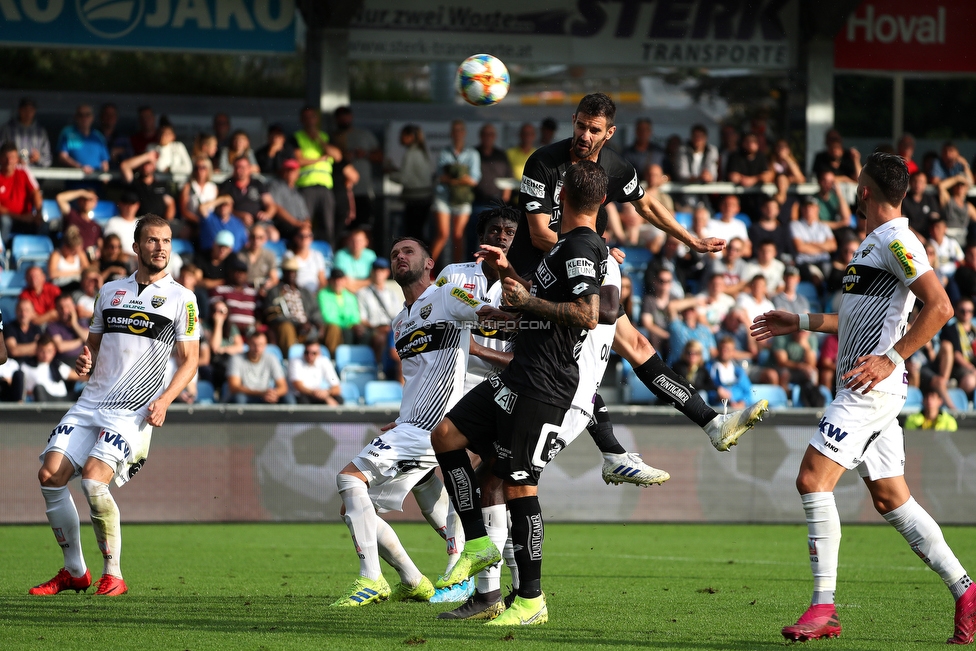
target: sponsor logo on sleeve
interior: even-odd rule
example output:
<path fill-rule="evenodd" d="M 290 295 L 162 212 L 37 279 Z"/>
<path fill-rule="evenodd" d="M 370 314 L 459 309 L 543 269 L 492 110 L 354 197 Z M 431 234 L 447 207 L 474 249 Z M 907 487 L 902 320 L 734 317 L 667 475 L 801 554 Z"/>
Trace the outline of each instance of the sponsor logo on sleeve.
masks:
<path fill-rule="evenodd" d="M 480 305 L 480 302 L 471 295 L 464 291 L 463 289 L 455 287 L 451 292 L 451 295 L 466 304 L 472 307 L 476 307 Z"/>
<path fill-rule="evenodd" d="M 595 265 L 592 260 L 585 258 L 573 258 L 566 261 L 566 269 L 567 277 L 570 278 L 581 276 L 596 278 Z"/>
<path fill-rule="evenodd" d="M 539 201 L 530 201 L 525 206 L 526 211 L 529 212 L 537 211 L 541 209 L 542 205 Z"/>
<path fill-rule="evenodd" d="M 892 252 L 904 271 L 906 278 L 913 278 L 917 274 L 912 255 L 899 240 L 895 239 L 888 247 Z"/>
<path fill-rule="evenodd" d="M 447 278 L 443 276 L 436 281 L 436 286 L 440 287 L 447 283 Z"/>
<path fill-rule="evenodd" d="M 197 323 L 197 317 L 195 304 L 189 301 L 186 305 L 187 320 L 186 321 L 187 326 L 185 333 L 186 336 L 191 336 L 195 334 Z"/>
<path fill-rule="evenodd" d="M 117 290 L 111 302 L 111 306 L 118 306 L 123 301 L 126 294 L 126 290 Z"/>
<path fill-rule="evenodd" d="M 560 198 L 561 191 L 563 186 L 563 180 L 561 179 L 557 181 L 555 188 L 554 193 L 553 203 L 557 205 L 561 203 Z"/>
<path fill-rule="evenodd" d="M 639 183 L 638 177 L 635 170 L 634 178 L 624 187 L 623 191 L 625 195 L 629 195 L 634 192 Z"/>
<path fill-rule="evenodd" d="M 520 192 L 540 199 L 545 197 L 545 188 L 544 184 L 526 176 L 523 176 L 520 188 Z"/>
<path fill-rule="evenodd" d="M 540 286 L 547 288 L 554 284 L 556 280 L 556 278 L 549 268 L 545 260 L 543 260 L 537 268 L 535 274 Z M 533 284 L 533 297 L 535 288 Z"/>
<path fill-rule="evenodd" d="M 582 293 L 587 290 L 588 284 L 584 281 L 578 284 L 572 289 L 572 293 L 578 296 Z"/>

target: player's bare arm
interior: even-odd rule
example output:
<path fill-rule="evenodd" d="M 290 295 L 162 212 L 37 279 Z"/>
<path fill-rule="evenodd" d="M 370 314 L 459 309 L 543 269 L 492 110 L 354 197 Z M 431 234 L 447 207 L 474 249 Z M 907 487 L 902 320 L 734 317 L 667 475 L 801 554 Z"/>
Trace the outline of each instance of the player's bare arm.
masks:
<path fill-rule="evenodd" d="M 500 351 L 483 346 L 478 344 L 472 337 L 469 348 L 469 354 L 480 358 L 498 368 L 506 368 L 513 358 L 513 353 Z"/>
<path fill-rule="evenodd" d="M 905 335 L 894 344 L 893 349 L 904 359 L 909 358 L 927 342 L 933 339 L 953 315 L 952 305 L 935 272 L 931 270 L 920 276 L 909 288 L 924 305 L 914 323 Z M 867 393 L 894 371 L 896 364 L 885 354 L 879 355 L 866 355 L 858 358 L 855 367 L 841 377 L 847 381 L 846 387 L 853 391 L 863 388 L 863 393 Z"/>
<path fill-rule="evenodd" d="M 649 194 L 645 193 L 643 197 L 631 202 L 638 213 L 649 223 L 669 234 L 699 253 L 722 251 L 725 247 L 725 241 L 718 238 L 700 238 L 688 232 L 660 202 Z"/>
<path fill-rule="evenodd" d="M 776 336 L 787 335 L 799 330 L 799 314 L 775 310 L 757 316 L 750 328 L 752 336 L 759 342 L 764 341 Z M 838 318 L 836 314 L 809 314 L 810 324 L 809 330 L 831 334 L 836 334 L 838 330 Z"/>
<path fill-rule="evenodd" d="M 479 250 L 475 252 L 474 256 L 476 260 L 480 260 L 492 268 L 495 269 L 501 279 L 510 278 L 520 284 L 527 289 L 531 286 L 530 282 L 519 276 L 509 262 L 505 252 L 500 248 L 492 245 L 482 244 Z"/>
<path fill-rule="evenodd" d="M 75 372 L 82 377 L 90 374 L 96 363 L 102 337 L 102 333 L 90 333 L 88 337 L 82 353 L 76 361 L 75 368 Z"/>
<path fill-rule="evenodd" d="M 616 323 L 619 310 L 619 291 L 617 287 L 612 285 L 601 286 L 600 292 L 599 315 L 599 323 L 604 324 L 611 325 Z"/>
<path fill-rule="evenodd" d="M 174 346 L 178 367 L 171 382 L 161 395 L 148 405 L 149 415 L 147 422 L 152 426 L 157 427 L 163 425 L 169 405 L 174 401 L 187 386 L 193 378 L 198 369 L 199 351 L 199 340 L 190 340 L 188 341 L 177 341 Z"/>
<path fill-rule="evenodd" d="M 598 323 L 599 317 L 600 298 L 598 294 L 580 297 L 571 302 L 557 303 L 531 296 L 523 286 L 510 279 L 504 279 L 503 299 L 504 303 L 533 313 L 561 325 L 591 329 L 595 328 Z"/>
<path fill-rule="evenodd" d="M 536 213 L 534 214 L 526 213 L 527 222 L 529 229 L 531 243 L 536 248 L 544 252 L 548 252 L 555 244 L 558 239 L 558 234 L 550 229 L 549 226 L 551 215 L 543 213 Z"/>

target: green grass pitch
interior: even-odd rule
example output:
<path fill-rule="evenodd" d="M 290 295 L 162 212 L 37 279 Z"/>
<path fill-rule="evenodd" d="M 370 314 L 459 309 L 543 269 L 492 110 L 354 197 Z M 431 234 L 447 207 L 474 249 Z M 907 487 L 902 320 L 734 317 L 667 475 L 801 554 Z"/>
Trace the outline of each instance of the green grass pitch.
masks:
<path fill-rule="evenodd" d="M 117 599 L 70 592 L 51 597 L 27 597 L 26 588 L 52 576 L 60 566 L 60 554 L 47 526 L 0 526 L 3 568 L 0 572 L 0 649 L 231 650 L 335 649 L 357 651 L 401 649 L 564 649 L 568 650 L 673 649 L 761 650 L 786 647 L 779 628 L 794 621 L 808 605 L 811 584 L 803 526 L 547 524 L 543 581 L 551 613 L 548 625 L 505 630 L 474 623 L 434 619 L 447 605 L 384 603 L 363 608 L 339 609 L 327 607 L 355 577 L 359 567 L 345 526 L 332 524 L 219 524 L 215 525 L 125 525 L 123 566 L 130 593 Z M 953 600 L 939 578 L 922 564 L 895 530 L 885 526 L 845 526 L 841 550 L 838 609 L 844 630 L 841 639 L 808 642 L 806 649 L 941 649 L 952 631 Z M 395 529 L 421 569 L 434 579 L 444 566 L 443 544 L 425 524 L 396 524 Z M 946 538 L 965 566 L 976 567 L 976 537 L 972 528 L 946 527 Z M 102 565 L 89 526 L 81 531 L 90 567 L 97 578 Z M 385 576 L 394 585 L 397 575 L 384 565 Z"/>

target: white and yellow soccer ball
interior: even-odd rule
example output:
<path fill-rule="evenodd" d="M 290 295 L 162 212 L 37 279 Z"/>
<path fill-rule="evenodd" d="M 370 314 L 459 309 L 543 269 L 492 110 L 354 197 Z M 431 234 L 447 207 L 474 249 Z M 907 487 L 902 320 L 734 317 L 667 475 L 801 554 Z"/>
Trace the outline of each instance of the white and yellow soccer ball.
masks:
<path fill-rule="evenodd" d="M 498 103 L 507 95 L 510 85 L 510 76 L 507 68 L 501 60 L 489 54 L 476 54 L 465 59 L 458 68 L 456 76 L 456 89 L 460 96 L 468 103 L 477 106 L 488 106 Z"/>

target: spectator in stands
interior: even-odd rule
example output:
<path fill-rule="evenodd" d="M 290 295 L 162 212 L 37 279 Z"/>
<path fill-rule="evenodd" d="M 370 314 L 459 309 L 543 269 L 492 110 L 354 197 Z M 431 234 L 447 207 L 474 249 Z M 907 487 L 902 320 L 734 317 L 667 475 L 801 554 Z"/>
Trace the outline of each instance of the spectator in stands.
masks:
<path fill-rule="evenodd" d="M 72 225 L 65 229 L 60 246 L 50 253 L 47 266 L 51 282 L 60 288 L 61 292 L 69 294 L 80 288 L 82 271 L 90 265 L 90 261 L 85 251 L 84 242 L 77 226 Z"/>
<path fill-rule="evenodd" d="M 247 168 L 250 174 L 261 174 L 261 169 L 257 162 L 256 155 L 251 147 L 248 134 L 242 130 L 235 130 L 231 137 L 229 145 L 222 147 L 219 156 L 217 169 L 226 174 L 234 173 L 237 160 L 245 160 L 248 164 Z"/>
<path fill-rule="evenodd" d="M 156 167 L 159 172 L 164 173 L 183 175 L 190 174 L 193 169 L 193 163 L 184 144 L 176 139 L 175 130 L 171 124 L 166 123 L 159 126 L 158 133 L 158 143 L 151 144 L 147 147 L 147 151 L 155 151 L 157 154 Z"/>
<path fill-rule="evenodd" d="M 24 375 L 20 368 L 20 364 L 15 360 L 9 357 L 3 340 L 0 336 L 0 402 L 22 402 L 24 394 Z M 2 315 L 0 315 L 0 320 L 2 320 Z"/>
<path fill-rule="evenodd" d="M 947 287 L 952 276 L 945 274 L 943 270 L 939 268 L 935 246 L 931 240 L 926 240 L 924 244 L 927 259 L 929 264 L 932 268 L 943 287 Z M 955 271 L 957 265 L 953 264 L 951 269 Z M 952 242 L 956 242 L 951 238 L 944 238 Z M 961 249 L 960 247 L 960 255 L 963 255 Z"/>
<path fill-rule="evenodd" d="M 837 242 L 831 229 L 819 219 L 820 210 L 818 201 L 813 197 L 808 197 L 803 200 L 800 219 L 791 223 L 790 227 L 796 253 L 795 262 L 801 273 L 801 278 L 822 286 L 831 264 L 831 255 L 837 248 Z"/>
<path fill-rule="evenodd" d="M 60 134 L 57 147 L 59 162 L 66 166 L 80 169 L 88 175 L 97 171 L 109 171 L 109 156 L 106 143 L 102 134 L 92 129 L 93 117 L 91 106 L 83 104 L 78 106 L 75 114 L 74 125 L 65 127 Z"/>
<path fill-rule="evenodd" d="M 289 360 L 289 379 L 299 404 L 325 404 L 333 406 L 340 406 L 343 402 L 339 378 L 331 361 L 325 356 L 321 354 L 321 348 L 318 342 L 312 341 L 305 344 L 305 348 L 302 357 Z"/>
<path fill-rule="evenodd" d="M 905 430 L 912 430 L 958 431 L 958 425 L 955 418 L 949 413 L 942 410 L 943 404 L 943 398 L 937 390 L 931 388 L 923 393 L 923 407 L 921 412 L 909 415 L 905 422 Z"/>
<path fill-rule="evenodd" d="M 326 286 L 326 275 L 328 268 L 328 264 L 322 253 L 311 246 L 313 238 L 311 225 L 306 224 L 301 227 L 294 237 L 292 250 L 285 258 L 294 257 L 299 263 L 297 283 L 311 292 L 316 297 L 319 291 Z"/>
<path fill-rule="evenodd" d="M 356 222 L 360 224 L 371 224 L 373 220 L 373 201 L 374 195 L 373 166 L 383 163 L 383 152 L 376 137 L 371 131 L 353 125 L 354 115 L 349 106 L 339 106 L 334 112 L 336 131 L 332 137 L 332 141 L 342 152 L 343 160 L 352 165 L 358 174 L 358 181 L 353 185 L 352 190 L 356 206 Z"/>
<path fill-rule="evenodd" d="M 837 249 L 832 256 L 831 266 L 826 278 L 825 287 L 828 300 L 825 306 L 836 312 L 835 306 L 839 306 L 845 279 L 849 266 L 854 263 L 854 258 L 860 246 L 859 240 L 848 238 L 841 239 Z"/>
<path fill-rule="evenodd" d="M 158 135 L 155 115 L 153 110 L 149 105 L 144 105 L 137 108 L 138 120 L 138 131 L 131 136 L 130 139 L 133 155 L 138 156 L 145 153 L 150 145 L 158 142 Z"/>
<path fill-rule="evenodd" d="M 304 197 L 295 186 L 299 176 L 299 163 L 294 159 L 286 159 L 281 164 L 277 177 L 269 181 L 268 190 L 276 206 L 274 225 L 280 235 L 280 239 L 287 241 L 293 239 L 294 235 L 303 223 L 309 223 L 310 213 Z"/>
<path fill-rule="evenodd" d="M 958 264 L 964 260 L 964 252 L 958 242 L 947 235 L 947 221 L 940 217 L 930 220 L 930 237 L 928 241 L 933 246 L 935 255 L 935 263 L 933 267 L 942 277 L 951 278 L 956 271 Z"/>
<path fill-rule="evenodd" d="M 691 128 L 691 137 L 688 143 L 680 149 L 677 167 L 677 177 L 680 182 L 687 183 L 710 183 L 717 180 L 719 154 L 716 147 L 708 143 L 708 133 L 705 125 L 697 124 Z"/>
<path fill-rule="evenodd" d="M 665 148 L 664 160 L 662 164 L 662 168 L 665 175 L 674 180 L 680 181 L 678 174 L 680 166 L 681 156 L 681 152 L 684 145 L 680 136 L 676 134 L 672 134 L 665 142 Z M 694 202 L 690 199 L 683 197 L 683 195 L 679 195 L 674 198 L 683 206 L 691 206 Z"/>
<path fill-rule="evenodd" d="M 261 173 L 267 176 L 274 176 L 279 174 L 285 161 L 294 159 L 294 146 L 290 143 L 283 127 L 276 123 L 269 126 L 267 134 L 267 143 L 256 151 L 255 156 Z"/>
<path fill-rule="evenodd" d="M 10 242 L 12 235 L 20 233 L 29 234 L 46 234 L 47 228 L 41 210 L 43 198 L 39 185 L 30 172 L 19 166 L 20 158 L 14 143 L 5 141 L 0 148 L 0 236 L 4 242 Z"/>
<path fill-rule="evenodd" d="M 194 264 L 202 273 L 200 285 L 207 292 L 221 285 L 226 277 L 235 244 L 235 236 L 229 231 L 224 230 L 217 233 L 210 249 L 198 252 L 194 260 Z M 205 300 L 209 300 L 207 294 Z"/>
<path fill-rule="evenodd" d="M 233 198 L 227 194 L 221 194 L 213 201 L 208 204 L 213 211 L 200 223 L 200 248 L 205 250 L 211 247 L 217 234 L 222 231 L 229 231 L 234 237 L 233 253 L 237 253 L 245 246 L 248 236 L 248 227 L 233 212 Z"/>
<path fill-rule="evenodd" d="M 699 316 L 699 322 L 708 326 L 712 333 L 718 332 L 725 317 L 735 306 L 736 300 L 735 296 L 738 292 L 729 292 L 725 274 L 717 273 L 707 278 L 705 290 L 696 296 Z"/>
<path fill-rule="evenodd" d="M 743 289 L 749 278 L 747 274 L 749 265 L 742 257 L 745 250 L 744 241 L 737 237 L 733 237 L 727 244 L 721 258 L 713 258 L 709 261 L 704 274 L 706 284 L 712 276 L 723 275 L 725 282 L 723 292 L 736 296 Z"/>
<path fill-rule="evenodd" d="M 817 201 L 819 208 L 819 219 L 833 230 L 851 226 L 851 214 L 850 207 L 842 197 L 837 180 L 833 172 L 829 170 L 822 170 L 817 176 L 818 190 L 814 197 Z"/>
<path fill-rule="evenodd" d="M 719 156 L 719 174 L 716 180 L 728 181 L 728 162 L 731 155 L 739 151 L 740 147 L 740 134 L 738 129 L 734 125 L 726 124 L 720 128 Z"/>
<path fill-rule="evenodd" d="M 916 174 L 919 170 L 917 163 L 913 159 L 915 151 L 916 143 L 914 138 L 911 134 L 906 132 L 902 135 L 897 144 L 897 153 L 904 159 L 910 175 Z"/>
<path fill-rule="evenodd" d="M 90 321 L 93 315 L 95 299 L 102 285 L 102 278 L 97 264 L 93 264 L 86 268 L 82 274 L 81 287 L 72 295 L 75 301 L 79 319 Z"/>
<path fill-rule="evenodd" d="M 839 342 L 836 334 L 829 334 L 822 339 L 819 346 L 818 363 L 818 382 L 819 386 L 825 387 L 833 393 L 835 382 L 837 358 L 839 347 Z"/>
<path fill-rule="evenodd" d="M 390 281 L 390 263 L 385 257 L 377 257 L 373 263 L 368 285 L 357 291 L 357 302 L 359 306 L 361 322 L 357 329 L 357 338 L 370 344 L 374 351 L 378 367 L 382 367 L 383 359 L 393 320 L 402 307 L 403 299 L 402 291 L 396 283 Z"/>
<path fill-rule="evenodd" d="M 52 158 L 50 144 L 46 130 L 35 121 L 36 113 L 36 106 L 33 99 L 25 97 L 20 100 L 16 114 L 0 129 L 0 143 L 12 143 L 18 153 L 21 163 L 27 166 L 46 168 L 52 166 Z"/>
<path fill-rule="evenodd" d="M 78 313 L 74 300 L 70 294 L 62 293 L 56 300 L 57 319 L 47 324 L 45 331 L 51 336 L 57 350 L 57 359 L 73 367 L 76 358 L 81 354 L 89 334 L 88 324 L 87 320 L 82 320 Z"/>
<path fill-rule="evenodd" d="M 25 393 L 33 397 L 34 401 L 39 403 L 48 402 L 74 402 L 78 398 L 79 392 L 69 391 L 65 381 L 78 381 L 82 379 L 73 369 L 63 362 L 56 359 L 57 350 L 52 337 L 48 334 L 44 334 L 37 340 L 36 355 L 32 364 L 24 365 L 20 368 L 24 374 L 24 385 Z"/>
<path fill-rule="evenodd" d="M 248 352 L 234 355 L 230 362 L 228 373 L 228 384 L 232 402 L 238 404 L 295 404 L 295 398 L 289 393 L 282 365 L 276 357 L 267 351 L 267 337 L 264 332 L 254 329 L 247 336 Z"/>
<path fill-rule="evenodd" d="M 55 302 L 61 291 L 57 286 L 49 282 L 43 269 L 39 266 L 30 266 L 26 272 L 26 287 L 21 291 L 19 298 L 28 300 L 32 303 L 35 313 L 31 321 L 37 325 L 42 326 L 56 319 L 57 315 L 55 307 Z"/>
<path fill-rule="evenodd" d="M 121 195 L 117 203 L 117 209 L 118 215 L 109 219 L 103 230 L 103 236 L 116 235 L 120 241 L 120 253 L 133 262 L 135 255 L 133 249 L 135 228 L 138 213 L 144 214 L 149 213 L 142 204 L 138 193 L 130 189 L 126 189 Z"/>
<path fill-rule="evenodd" d="M 661 190 L 661 186 L 669 182 L 669 177 L 663 173 L 663 169 L 660 164 L 652 163 L 647 167 L 646 174 L 646 179 L 647 184 L 646 193 L 658 200 L 671 213 L 675 213 L 675 206 L 672 197 Z"/>
<path fill-rule="evenodd" d="M 707 231 L 711 237 L 717 237 L 728 242 L 737 237 L 741 242 L 743 247 L 742 256 L 748 258 L 752 256 L 752 246 L 745 221 L 739 220 L 740 210 L 740 202 L 737 195 L 723 195 L 720 205 L 720 211 L 708 224 Z"/>
<path fill-rule="evenodd" d="M 781 292 L 773 295 L 772 300 L 775 309 L 780 310 L 789 311 L 798 314 L 807 314 L 811 312 L 811 307 L 806 297 L 796 291 L 800 281 L 800 270 L 796 267 L 791 265 L 784 268 L 783 276 L 783 288 Z"/>
<path fill-rule="evenodd" d="M 962 298 L 955 304 L 955 318 L 949 321 L 943 328 L 940 335 L 940 345 L 938 366 L 940 375 L 945 382 L 952 378 L 957 381 L 959 387 L 971 396 L 976 388 L 976 353 L 974 353 L 974 342 L 976 342 L 976 328 L 973 327 L 974 305 L 973 301 L 967 298 Z"/>
<path fill-rule="evenodd" d="M 631 203 L 623 203 L 618 206 L 620 233 L 614 233 L 613 239 L 621 246 L 648 248 L 652 253 L 659 253 L 664 243 L 666 234 L 655 226 L 647 222 L 641 217 Z"/>
<path fill-rule="evenodd" d="M 780 385 L 789 393 L 791 384 L 808 385 L 816 385 L 819 378 L 819 373 L 817 365 L 817 338 L 811 337 L 809 331 L 801 330 L 788 337 L 777 338 L 772 345 L 774 359 L 777 366 L 780 370 Z"/>
<path fill-rule="evenodd" d="M 673 363 L 669 363 L 677 374 L 684 378 L 698 390 L 707 392 L 714 389 L 705 358 L 707 350 L 703 344 L 699 341 L 691 339 L 678 351 L 678 359 Z"/>
<path fill-rule="evenodd" d="M 193 160 L 192 174 L 181 189 L 178 200 L 180 216 L 190 231 L 191 239 L 195 239 L 199 236 L 200 224 L 205 218 L 209 216 L 214 206 L 213 202 L 218 198 L 218 189 L 215 183 L 211 180 L 213 172 L 211 161 L 206 155 L 196 155 Z"/>
<path fill-rule="evenodd" d="M 306 106 L 301 110 L 300 117 L 302 128 L 293 135 L 297 144 L 296 157 L 301 166 L 300 175 L 296 185 L 303 194 L 312 217 L 313 226 L 323 239 L 335 246 L 337 233 L 335 221 L 335 199 L 333 195 L 333 165 L 342 160 L 341 151 L 334 145 L 330 143 L 329 136 L 320 130 L 320 114 L 317 108 Z"/>
<path fill-rule="evenodd" d="M 244 352 L 244 339 L 240 331 L 229 319 L 229 310 L 226 304 L 218 301 L 211 306 L 212 321 L 208 334 L 210 357 L 210 373 L 211 381 L 218 394 L 224 385 L 232 358 Z"/>
<path fill-rule="evenodd" d="M 709 361 L 716 353 L 716 342 L 712 330 L 704 323 L 700 322 L 698 308 L 693 304 L 685 307 L 680 313 L 680 318 L 673 319 L 669 325 L 670 342 L 671 346 L 668 364 L 673 366 L 681 354 L 689 340 L 696 340 L 702 344 L 703 361 Z"/>
<path fill-rule="evenodd" d="M 219 301 L 224 303 L 229 309 L 228 320 L 244 333 L 256 325 L 256 315 L 259 297 L 256 289 L 247 282 L 248 268 L 246 261 L 236 256 L 228 256 L 224 265 L 226 275 L 223 283 L 209 290 L 209 296 L 211 305 Z"/>
<path fill-rule="evenodd" d="M 967 243 L 964 249 L 964 258 L 963 262 L 957 269 L 953 277 L 953 282 L 957 288 L 960 296 L 976 300 L 976 241 Z"/>
<path fill-rule="evenodd" d="M 785 262 L 792 262 L 794 254 L 793 242 L 789 225 L 780 222 L 778 218 L 781 211 L 781 206 L 777 199 L 770 197 L 763 202 L 760 210 L 759 219 L 753 222 L 747 230 L 748 238 L 753 246 L 753 251 L 758 254 L 759 248 L 763 243 L 768 241 L 774 244 L 779 258 Z"/>
<path fill-rule="evenodd" d="M 743 137 L 740 149 L 729 156 L 728 165 L 728 180 L 737 185 L 748 188 L 767 183 L 773 182 L 775 176 L 764 153 L 760 151 L 758 138 L 755 134 L 749 133 Z M 744 212 L 754 219 L 758 217 L 762 194 L 747 194 L 742 196 Z"/>
<path fill-rule="evenodd" d="M 954 142 L 946 141 L 942 147 L 940 156 L 933 163 L 930 179 L 932 183 L 940 183 L 953 177 L 960 177 L 970 187 L 974 182 L 973 174 L 967 161 L 960 153 Z"/>
<path fill-rule="evenodd" d="M 428 220 L 433 199 L 433 169 L 423 132 L 419 126 L 408 124 L 403 127 L 400 134 L 400 143 L 406 150 L 399 169 L 393 169 L 390 174 L 390 179 L 403 186 L 401 197 L 404 203 L 403 222 L 403 235 L 424 239 L 424 227 Z"/>
<path fill-rule="evenodd" d="M 671 292 L 671 287 L 674 282 L 674 276 L 672 272 L 664 267 L 653 270 L 652 282 L 645 281 L 645 286 L 648 290 L 642 298 L 640 324 L 648 332 L 648 338 L 654 348 L 658 351 L 664 359 L 668 358 L 670 334 L 668 328 L 673 317 L 672 309 L 673 299 Z M 644 278 L 649 278 L 647 273 Z"/>
<path fill-rule="evenodd" d="M 845 149 L 840 133 L 835 129 L 830 129 L 825 136 L 826 149 L 816 154 L 813 164 L 813 173 L 818 176 L 825 171 L 832 171 L 839 182 L 848 183 L 856 183 L 861 168 L 860 153 L 856 148 Z"/>
<path fill-rule="evenodd" d="M 464 257 L 463 246 L 465 229 L 471 213 L 474 191 L 481 178 L 480 157 L 475 149 L 465 145 L 466 129 L 464 122 L 460 120 L 454 120 L 451 125 L 451 143 L 440 152 L 437 163 L 438 184 L 435 190 L 435 228 L 431 238 L 430 251 L 436 265 L 449 238 L 453 243 L 453 263 L 461 262 Z"/>
<path fill-rule="evenodd" d="M 369 240 L 366 230 L 361 228 L 356 228 L 349 232 L 346 238 L 346 245 L 335 254 L 334 261 L 334 267 L 340 269 L 344 272 L 346 285 L 351 292 L 356 292 L 370 284 L 370 276 L 373 264 L 378 257 L 372 249 L 368 248 Z"/>
<path fill-rule="evenodd" d="M 635 125 L 634 142 L 623 150 L 623 157 L 633 165 L 641 179 L 646 178 L 650 165 L 661 165 L 665 154 L 660 146 L 652 142 L 653 128 L 652 121 L 648 118 L 639 118 Z"/>
<path fill-rule="evenodd" d="M 111 167 L 118 168 L 123 160 L 133 157 L 133 153 L 130 138 L 119 131 L 118 126 L 118 110 L 116 105 L 112 103 L 103 103 L 100 109 L 98 129 L 104 137 L 109 153 Z"/>
<path fill-rule="evenodd" d="M 33 304 L 28 298 L 19 298 L 15 311 L 14 320 L 7 317 L 4 326 L 4 342 L 8 355 L 22 366 L 33 359 L 37 351 L 36 344 L 39 338 L 43 333 L 43 328 L 35 322 L 36 314 Z"/>
<path fill-rule="evenodd" d="M 218 147 L 222 148 L 228 146 L 230 141 L 231 125 L 231 121 L 229 115 L 224 112 L 218 112 L 213 116 L 212 126 L 214 137 L 217 141 Z"/>
<path fill-rule="evenodd" d="M 537 134 L 536 129 L 531 123 L 526 122 L 522 124 L 519 131 L 518 144 L 508 149 L 506 154 L 511 170 L 512 177 L 520 181 L 523 174 L 524 167 L 528 159 L 536 149 L 535 143 Z"/>
<path fill-rule="evenodd" d="M 792 153 L 788 142 L 784 139 L 778 139 L 772 149 L 769 159 L 769 170 L 774 174 L 777 187 L 777 193 L 775 198 L 781 206 L 789 200 L 788 190 L 790 186 L 805 183 L 806 178 Z"/>
<path fill-rule="evenodd" d="M 543 119 L 540 125 L 539 147 L 541 147 L 552 143 L 555 137 L 558 127 L 556 120 L 548 116 L 547 118 Z"/>
<path fill-rule="evenodd" d="M 354 340 L 354 333 L 353 328 L 360 323 L 360 314 L 356 295 L 348 290 L 346 275 L 341 269 L 333 268 L 327 286 L 318 292 L 318 303 L 323 322 L 323 342 L 333 356 L 338 345 L 345 343 L 350 345 Z"/>
<path fill-rule="evenodd" d="M 135 269 L 134 256 L 125 254 L 123 250 L 120 235 L 113 233 L 105 233 L 97 264 L 102 282 L 107 283 L 132 274 Z"/>
<path fill-rule="evenodd" d="M 633 291 L 633 282 L 630 276 L 624 274 L 621 278 L 620 296 L 619 301 L 620 307 L 628 317 L 630 319 L 634 319 L 639 315 L 635 312 L 634 305 L 635 301 Z"/>
<path fill-rule="evenodd" d="M 927 178 L 924 172 L 917 171 L 910 175 L 909 190 L 902 204 L 902 214 L 908 218 L 910 227 L 922 241 L 929 237 L 929 221 L 933 214 L 939 215 L 941 210 L 937 194 L 926 192 L 928 185 Z"/>
<path fill-rule="evenodd" d="M 295 257 L 285 259 L 282 263 L 282 280 L 269 289 L 264 301 L 264 322 L 268 324 L 274 333 L 279 346 L 285 351 L 298 341 L 318 340 L 321 318 L 315 296 L 307 289 L 297 284 L 299 264 Z"/>
<path fill-rule="evenodd" d="M 940 201 L 940 214 L 946 221 L 949 235 L 963 245 L 967 240 L 968 234 L 976 218 L 976 207 L 966 199 L 970 183 L 966 181 L 963 175 L 957 175 L 941 181 L 938 185 Z"/>
<path fill-rule="evenodd" d="M 505 151 L 496 147 L 497 137 L 497 129 L 492 123 L 485 123 L 479 131 L 479 145 L 475 148 L 480 158 L 481 179 L 474 189 L 474 205 L 473 212 L 478 213 L 492 202 L 508 203 L 511 197 L 511 189 L 502 189 L 497 186 L 496 180 L 502 178 L 509 178 L 513 176 L 512 169 Z"/>
<path fill-rule="evenodd" d="M 250 166 L 246 158 L 239 158 L 234 162 L 232 176 L 223 182 L 219 187 L 219 194 L 232 196 L 233 202 L 233 212 L 248 228 L 255 223 L 265 223 L 266 226 L 273 227 L 273 221 L 277 207 L 273 198 L 262 181 L 253 177 Z"/>
<path fill-rule="evenodd" d="M 747 329 L 758 316 L 775 309 L 767 292 L 768 284 L 765 276 L 761 273 L 751 276 L 744 291 L 740 292 L 736 300 L 736 309 L 743 313 L 742 322 Z"/>
<path fill-rule="evenodd" d="M 169 184 L 156 178 L 156 161 L 159 155 L 153 149 L 142 154 L 126 160 L 121 163 L 120 168 L 124 181 L 128 184 L 128 189 L 135 193 L 138 199 L 141 214 L 151 213 L 162 217 L 172 224 L 174 236 L 180 237 L 178 225 L 172 223 L 176 215 L 176 201 L 169 193 Z"/>
<path fill-rule="evenodd" d="M 206 156 L 211 162 L 211 170 L 217 170 L 219 161 L 219 147 L 217 137 L 212 134 L 199 133 L 195 138 L 191 157 L 195 160 L 201 156 Z"/>
<path fill-rule="evenodd" d="M 64 229 L 72 227 L 77 228 L 82 239 L 87 254 L 91 257 L 97 251 L 102 234 L 102 227 L 92 218 L 98 202 L 98 196 L 93 191 L 86 189 L 64 190 L 56 195 L 56 200 L 62 217 Z M 76 203 L 75 207 L 71 206 L 72 202 Z"/>
<path fill-rule="evenodd" d="M 752 385 L 747 372 L 734 358 L 736 347 L 734 340 L 729 337 L 723 337 L 718 342 L 717 356 L 708 365 L 708 371 L 714 387 L 708 391 L 708 402 L 713 405 L 726 403 L 729 409 L 743 409 L 751 400 Z"/>
<path fill-rule="evenodd" d="M 264 246 L 268 241 L 267 229 L 262 224 L 256 224 L 250 229 L 247 243 L 238 255 L 242 259 L 248 264 L 248 282 L 258 290 L 259 295 L 264 296 L 268 290 L 278 283 L 277 261 L 274 252 Z"/>

